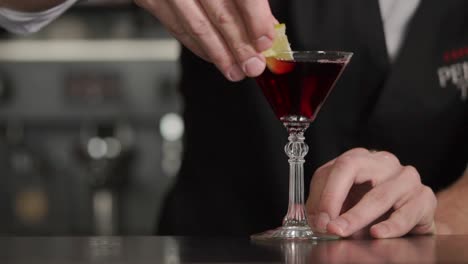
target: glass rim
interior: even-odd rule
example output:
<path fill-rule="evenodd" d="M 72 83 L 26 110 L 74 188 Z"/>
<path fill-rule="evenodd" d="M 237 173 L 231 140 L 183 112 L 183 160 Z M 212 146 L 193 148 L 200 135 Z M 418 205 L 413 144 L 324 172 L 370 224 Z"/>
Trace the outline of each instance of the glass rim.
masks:
<path fill-rule="evenodd" d="M 331 50 L 293 50 L 289 51 L 281 51 L 276 53 L 280 54 L 284 54 L 287 53 L 292 54 L 311 54 L 330 55 L 351 55 L 354 53 L 352 52 L 345 51 Z"/>
<path fill-rule="evenodd" d="M 293 59 L 290 61 L 294 61 L 296 59 L 294 55 L 301 56 L 305 56 L 301 58 L 304 59 L 312 61 L 320 61 L 324 60 L 339 61 L 344 60 L 349 61 L 351 57 L 352 57 L 354 53 L 353 52 L 341 51 L 336 51 L 331 50 L 329 51 L 325 50 L 321 50 L 299 51 L 293 50 L 291 51 L 284 51 L 278 52 L 277 51 L 276 56 L 283 54 L 287 54 L 292 55 Z M 327 58 L 328 56 L 332 57 L 334 58 Z M 289 60 L 287 59 L 280 59 L 283 60 Z"/>

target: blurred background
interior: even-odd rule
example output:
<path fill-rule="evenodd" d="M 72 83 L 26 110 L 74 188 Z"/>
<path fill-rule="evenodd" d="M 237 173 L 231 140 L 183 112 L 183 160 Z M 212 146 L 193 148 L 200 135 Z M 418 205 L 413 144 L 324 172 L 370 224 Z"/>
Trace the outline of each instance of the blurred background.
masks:
<path fill-rule="evenodd" d="M 91 0 L 81 2 L 39 33 L 28 36 L 14 36 L 2 30 L 0 37 L 0 235 L 144 235 L 153 233 L 162 199 L 178 171 L 182 149 L 181 138 L 185 129 L 180 115 L 181 105 L 177 91 L 178 69 L 177 62 L 179 46 L 153 17 L 133 4 L 131 0 Z"/>

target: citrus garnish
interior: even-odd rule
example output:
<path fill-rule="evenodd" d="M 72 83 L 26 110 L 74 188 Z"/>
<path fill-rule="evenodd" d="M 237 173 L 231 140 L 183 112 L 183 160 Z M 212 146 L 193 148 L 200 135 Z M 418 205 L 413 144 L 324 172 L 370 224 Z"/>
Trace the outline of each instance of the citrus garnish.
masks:
<path fill-rule="evenodd" d="M 286 25 L 284 24 L 279 24 L 275 25 L 275 35 L 272 46 L 271 48 L 263 52 L 264 57 L 274 57 L 280 59 L 290 60 L 292 59 L 292 55 L 288 53 L 281 53 L 284 52 L 291 52 L 290 44 L 287 37 L 286 32 Z"/>
<path fill-rule="evenodd" d="M 286 24 L 276 24 L 275 27 L 275 35 L 272 46 L 271 48 L 263 52 L 263 54 L 266 58 L 266 62 L 268 69 L 274 73 L 278 74 L 282 74 L 288 72 L 292 70 L 292 64 L 286 63 L 288 64 L 281 63 L 281 61 L 289 61 L 293 60 L 292 52 L 286 33 Z"/>

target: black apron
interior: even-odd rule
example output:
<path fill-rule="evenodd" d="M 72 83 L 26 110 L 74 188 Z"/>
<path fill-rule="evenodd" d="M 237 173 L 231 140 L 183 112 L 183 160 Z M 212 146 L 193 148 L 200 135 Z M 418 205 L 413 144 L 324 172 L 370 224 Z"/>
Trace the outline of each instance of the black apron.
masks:
<path fill-rule="evenodd" d="M 305 174 L 307 187 L 316 168 L 351 148 L 362 147 L 389 151 L 398 156 L 402 164 L 416 166 L 424 183 L 436 191 L 449 185 L 464 173 L 468 158 L 468 117 L 466 91 L 468 84 L 468 0 L 423 0 L 408 27 L 408 33 L 397 58 L 392 64 L 388 60 L 378 0 L 289 0 L 271 2 L 276 18 L 287 23 L 289 37 L 294 50 L 341 50 L 355 52 L 354 57 L 306 135 L 310 150 L 306 160 Z M 185 103 L 184 115 L 186 124 L 185 149 L 182 167 L 177 181 L 168 195 L 162 213 L 157 233 L 163 235 L 247 235 L 279 226 L 287 208 L 288 164 L 283 148 L 287 140 L 287 133 L 268 106 L 259 88 L 251 78 L 239 83 L 230 83 L 210 64 L 199 59 L 184 49 L 181 56 L 182 76 L 180 87 Z"/>

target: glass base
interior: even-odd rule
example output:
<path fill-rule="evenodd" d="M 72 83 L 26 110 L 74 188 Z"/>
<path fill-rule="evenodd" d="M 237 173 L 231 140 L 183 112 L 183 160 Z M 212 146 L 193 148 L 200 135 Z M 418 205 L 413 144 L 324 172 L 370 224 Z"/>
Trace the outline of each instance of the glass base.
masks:
<path fill-rule="evenodd" d="M 341 238 L 335 235 L 319 233 L 314 233 L 309 226 L 284 226 L 257 234 L 252 235 L 251 238 L 253 240 L 336 240 Z"/>

